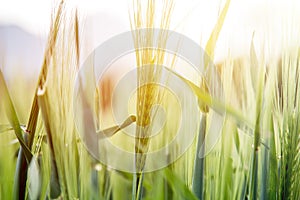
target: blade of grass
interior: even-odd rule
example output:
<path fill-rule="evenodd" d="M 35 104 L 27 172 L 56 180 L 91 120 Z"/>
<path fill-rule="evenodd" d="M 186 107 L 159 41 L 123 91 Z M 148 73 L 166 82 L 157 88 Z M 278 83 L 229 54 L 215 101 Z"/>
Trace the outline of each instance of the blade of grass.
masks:
<path fill-rule="evenodd" d="M 7 117 L 11 125 L 15 132 L 15 134 L 24 152 L 25 158 L 26 156 L 27 163 L 29 163 L 32 157 L 32 154 L 26 143 L 23 138 L 22 131 L 17 114 L 14 107 L 12 100 L 9 93 L 8 88 L 4 79 L 4 77 L 1 70 L 0 71 L 0 92 L 2 95 L 2 101 L 5 102 L 5 108 Z"/>
<path fill-rule="evenodd" d="M 261 113 L 263 100 L 264 80 L 264 76 L 263 67 L 261 67 L 259 80 L 257 92 L 256 113 L 256 120 L 254 134 L 253 152 L 252 157 L 252 165 L 250 171 L 250 195 L 251 199 L 257 199 L 258 195 L 257 189 L 258 187 L 258 156 L 260 143 L 261 137 Z"/>
<path fill-rule="evenodd" d="M 26 189 L 27 176 L 28 168 L 28 163 L 26 159 L 26 156 L 24 156 L 24 152 L 23 148 L 20 148 L 18 154 L 16 168 L 17 169 L 15 173 L 14 182 L 14 194 L 13 199 L 16 200 L 21 199 L 25 199 Z M 25 133 L 24 137 L 25 141 L 28 141 L 28 134 Z"/>
<path fill-rule="evenodd" d="M 268 187 L 269 189 L 267 190 L 268 194 L 267 194 L 270 199 L 275 199 L 277 195 L 278 197 L 278 192 L 279 188 L 277 186 L 278 175 L 277 173 L 278 169 L 277 156 L 276 149 L 275 136 L 273 116 L 271 116 L 270 124 L 271 130 L 270 145 L 269 158 L 269 167 L 268 176 L 269 176 L 268 181 L 269 186 Z"/>
<path fill-rule="evenodd" d="M 206 125 L 207 121 L 207 117 L 205 113 L 202 116 L 200 126 L 197 145 L 196 156 L 194 167 L 193 181 L 192 188 L 193 186 L 193 191 L 198 198 L 200 199 L 204 199 L 204 192 L 203 194 L 204 188 L 204 169 L 205 163 L 204 155 L 200 155 L 201 153 L 205 153 L 203 149 L 205 145 L 204 143 L 205 141 Z"/>
<path fill-rule="evenodd" d="M 216 112 L 222 115 L 223 114 L 230 115 L 236 121 L 238 128 L 245 129 L 249 131 L 254 133 L 254 127 L 255 127 L 250 120 L 245 116 L 238 110 L 234 108 L 230 105 L 220 101 L 219 99 L 214 99 L 216 98 L 211 97 L 209 93 L 196 85 L 192 82 L 173 71 L 167 68 L 165 69 L 169 71 L 180 78 L 181 79 L 191 88 L 198 99 L 199 108 L 203 107 L 204 104 L 211 108 L 212 109 Z M 269 148 L 269 147 L 260 137 L 259 142 L 259 143 L 263 145 L 267 148 Z M 250 136 L 254 137 L 254 134 L 253 135 L 249 134 Z"/>
<path fill-rule="evenodd" d="M 257 88 L 259 73 L 258 75 L 259 70 L 257 70 L 258 65 L 259 67 L 258 60 L 255 49 L 254 44 L 254 33 L 253 33 L 251 42 L 250 51 L 250 59 L 251 57 L 250 61 L 251 67 L 250 65 L 251 74 L 252 86 L 254 91 L 257 92 Z"/>
<path fill-rule="evenodd" d="M 18 118 L 12 101 L 10 97 L 8 89 L 1 70 L 0 71 L 0 92 L 3 96 L 2 95 L 3 101 L 5 104 L 6 114 L 9 121 L 21 146 L 21 147 L 19 151 L 16 168 L 18 169 L 15 174 L 14 189 L 14 199 L 24 199 L 25 195 L 26 180 L 27 174 L 27 167 L 32 158 L 32 154 L 29 149 L 27 145 L 28 143 L 27 141 L 28 135 L 27 133 L 23 134 L 25 139 L 23 139 L 22 130 L 20 126 Z"/>
<path fill-rule="evenodd" d="M 244 125 L 253 130 L 255 128 L 254 127 L 248 118 L 245 117 L 242 113 L 235 109 L 231 106 L 224 103 L 219 100 L 212 97 L 211 97 L 209 93 L 182 76 L 175 72 L 167 68 L 165 69 L 169 71 L 178 77 L 186 83 L 192 90 L 197 97 L 199 102 L 199 107 L 204 104 L 205 104 L 211 108 L 216 112 L 220 114 L 225 114 L 225 112 L 233 117 L 241 126 Z"/>
<path fill-rule="evenodd" d="M 205 48 L 206 53 L 207 53 L 211 60 L 214 60 L 214 53 L 216 44 L 220 33 L 226 17 L 228 9 L 229 9 L 230 1 L 232 0 L 226 0 L 226 2 L 217 21 L 208 41 Z M 205 66 L 206 67 L 208 66 L 208 62 L 206 59 Z"/>
<path fill-rule="evenodd" d="M 182 180 L 175 175 L 177 174 L 172 173 L 172 172 L 169 168 L 165 168 L 162 173 L 164 177 L 168 182 L 168 183 L 172 188 L 173 192 L 179 194 L 179 195 L 178 199 L 182 199 L 197 200 L 198 198 L 193 194 Z"/>

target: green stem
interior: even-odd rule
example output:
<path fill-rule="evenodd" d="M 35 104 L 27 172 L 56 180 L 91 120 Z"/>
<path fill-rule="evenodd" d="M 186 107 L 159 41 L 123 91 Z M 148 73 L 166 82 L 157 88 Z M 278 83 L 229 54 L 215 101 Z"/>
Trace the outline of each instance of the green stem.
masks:
<path fill-rule="evenodd" d="M 195 194 L 199 199 L 203 199 L 204 195 L 203 188 L 204 190 L 204 170 L 205 162 L 204 155 L 205 142 L 204 144 L 205 139 L 206 127 L 207 115 L 205 114 L 203 114 L 200 125 L 200 127 L 198 139 L 197 148 L 195 161 L 194 168 L 193 183 L 192 188 L 193 186 L 193 191 Z"/>
<path fill-rule="evenodd" d="M 141 173 L 137 175 L 137 188 L 136 199 L 138 200 L 142 199 L 143 187 L 143 181 L 144 175 L 145 174 Z"/>
<path fill-rule="evenodd" d="M 28 172 L 27 163 L 26 157 L 24 156 L 24 152 L 21 146 L 18 153 L 18 155 L 16 167 L 16 173 L 14 179 L 14 195 L 13 199 L 17 200 L 21 199 L 25 199 L 26 190 L 27 172 Z M 26 143 L 28 135 L 26 132 L 24 136 L 25 141 Z"/>
<path fill-rule="evenodd" d="M 260 143 L 261 134 L 260 136 L 261 118 L 262 103 L 263 93 L 263 81 L 264 83 L 263 75 L 260 79 L 260 81 L 258 87 L 258 92 L 256 106 L 256 120 L 254 134 L 254 138 L 253 153 L 252 160 L 251 177 L 251 181 L 250 186 L 251 190 L 250 191 L 251 195 L 251 199 L 257 199 L 257 193 L 258 177 L 257 173 L 258 169 L 258 155 Z"/>
<path fill-rule="evenodd" d="M 133 179 L 132 196 L 132 200 L 138 200 L 142 199 L 142 195 L 143 189 L 142 190 L 143 185 L 143 181 L 144 175 L 143 173 L 135 173 Z"/>

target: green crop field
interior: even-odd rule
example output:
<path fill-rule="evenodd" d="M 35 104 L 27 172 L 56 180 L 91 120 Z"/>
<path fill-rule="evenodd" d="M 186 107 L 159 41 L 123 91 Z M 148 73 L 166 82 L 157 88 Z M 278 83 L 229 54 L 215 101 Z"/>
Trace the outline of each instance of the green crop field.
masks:
<path fill-rule="evenodd" d="M 164 0 L 161 9 L 157 9 L 158 0 L 131 0 L 129 6 L 129 18 L 132 34 L 134 62 L 137 67 L 135 80 L 130 80 L 138 85 L 130 100 L 121 92 L 112 97 L 110 81 L 106 79 L 90 93 L 86 88 L 92 83 L 93 79 L 77 79 L 81 69 L 80 54 L 84 19 L 79 17 L 77 10 L 68 9 L 68 3 L 63 1 L 53 10 L 52 19 L 43 61 L 37 83 L 27 82 L 25 91 L 22 74 L 18 74 L 12 79 L 7 79 L 2 71 L 6 66 L 0 66 L 0 199 L 146 199 L 300 199 L 300 70 L 300 26 L 285 30 L 285 35 L 282 39 L 281 57 L 274 60 L 267 60 L 263 50 L 254 44 L 255 32 L 252 39 L 248 54 L 238 59 L 228 55 L 224 61 L 217 64 L 213 63 L 217 42 L 227 15 L 229 14 L 231 2 L 227 0 L 223 3 L 208 40 L 203 48 L 204 53 L 195 58 L 202 60 L 203 73 L 198 75 L 182 68 L 187 66 L 178 60 L 184 45 L 179 41 L 176 45 L 176 52 L 165 51 L 172 36 L 168 30 L 173 17 L 173 10 L 176 5 L 176 0 Z M 123 118 L 121 122 L 114 122 L 110 112 L 111 98 L 118 98 L 114 101 L 124 103 L 129 114 Z M 105 142 L 95 143 L 98 139 L 104 141 L 101 137 L 130 154 L 134 162 L 130 171 L 126 157 L 116 158 L 117 154 L 101 146 Z M 173 142 L 175 147 L 156 156 L 151 155 Z M 85 134 L 97 129 L 102 136 L 81 136 L 82 129 Z M 74 120 L 74 103 L 80 104 L 79 117 Z M 284 45 L 291 36 L 298 38 L 294 46 Z M 182 150 L 185 136 L 191 138 L 189 146 Z M 182 141 L 173 139 L 181 126 Z M 124 134 L 132 125 L 136 126 L 131 136 Z M 82 85 L 75 91 L 78 80 Z M 158 130 L 158 135 L 152 135 L 153 130 Z M 267 36 L 264 44 L 269 44 Z M 168 88 L 169 83 L 174 83 L 172 87 Z M 103 162 L 99 156 L 108 160 Z M 78 101 L 73 100 L 79 94 Z M 151 160 L 155 167 L 151 168 Z M 150 46 L 154 48 L 142 48 Z M 163 110 L 164 116 L 160 115 Z"/>

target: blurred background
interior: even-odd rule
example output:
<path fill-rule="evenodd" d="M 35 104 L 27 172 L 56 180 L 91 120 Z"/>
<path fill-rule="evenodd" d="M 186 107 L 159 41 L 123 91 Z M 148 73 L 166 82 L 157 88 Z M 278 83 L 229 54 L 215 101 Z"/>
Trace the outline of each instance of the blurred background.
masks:
<path fill-rule="evenodd" d="M 248 54 L 249 48 L 253 33 L 255 33 L 254 39 L 258 52 L 264 49 L 264 55 L 268 58 L 275 58 L 279 57 L 282 46 L 283 39 L 285 38 L 285 44 L 294 45 L 293 36 L 284 34 L 283 30 L 292 35 L 291 29 L 300 23 L 300 2 L 295 0 L 290 1 L 262 0 L 232 0 L 216 49 L 215 62 L 220 62 L 229 55 L 236 57 L 240 57 Z M 0 67 L 4 72 L 7 79 L 20 75 L 36 80 L 41 65 L 52 13 L 57 1 L 51 0 L 0 0 Z M 68 4 L 73 9 L 77 8 L 80 16 L 82 33 L 81 42 L 82 62 L 91 51 L 103 42 L 114 35 L 130 30 L 129 10 L 132 8 L 132 1 L 128 0 L 87 0 L 83 1 L 75 0 L 70 0 Z M 207 41 L 209 35 L 213 28 L 220 11 L 224 3 L 222 0 L 213 0 L 209 1 L 201 0 L 176 0 L 171 22 L 171 29 L 182 33 L 189 37 L 204 47 Z"/>

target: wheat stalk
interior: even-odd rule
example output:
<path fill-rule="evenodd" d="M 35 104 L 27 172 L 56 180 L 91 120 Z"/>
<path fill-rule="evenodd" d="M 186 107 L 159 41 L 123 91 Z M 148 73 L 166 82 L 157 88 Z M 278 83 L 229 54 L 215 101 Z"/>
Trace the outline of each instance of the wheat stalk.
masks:
<path fill-rule="evenodd" d="M 142 180 L 140 177 L 143 171 L 146 160 L 146 155 L 149 148 L 149 141 L 150 143 L 149 135 L 151 132 L 151 110 L 153 106 L 161 101 L 161 92 L 155 83 L 159 83 L 161 75 L 161 66 L 164 62 L 165 56 L 164 48 L 168 39 L 165 31 L 163 30 L 169 28 L 170 18 L 172 12 L 173 4 L 173 0 L 167 0 L 163 1 L 163 5 L 162 18 L 159 20 L 160 24 L 160 29 L 158 38 L 155 37 L 155 18 L 157 6 L 155 5 L 159 2 L 155 0 L 148 0 L 144 7 L 140 1 L 136 0 L 134 2 L 133 20 L 131 20 L 131 28 L 133 33 L 134 43 L 136 51 L 136 59 L 138 74 L 137 83 L 138 87 L 137 92 L 137 118 L 136 125 L 137 123 L 135 145 L 135 165 L 138 176 L 136 183 L 137 191 L 133 192 L 136 198 L 140 199 Z M 140 49 L 146 47 L 152 47 L 153 46 L 155 48 Z M 147 28 L 146 32 L 143 28 Z"/>

